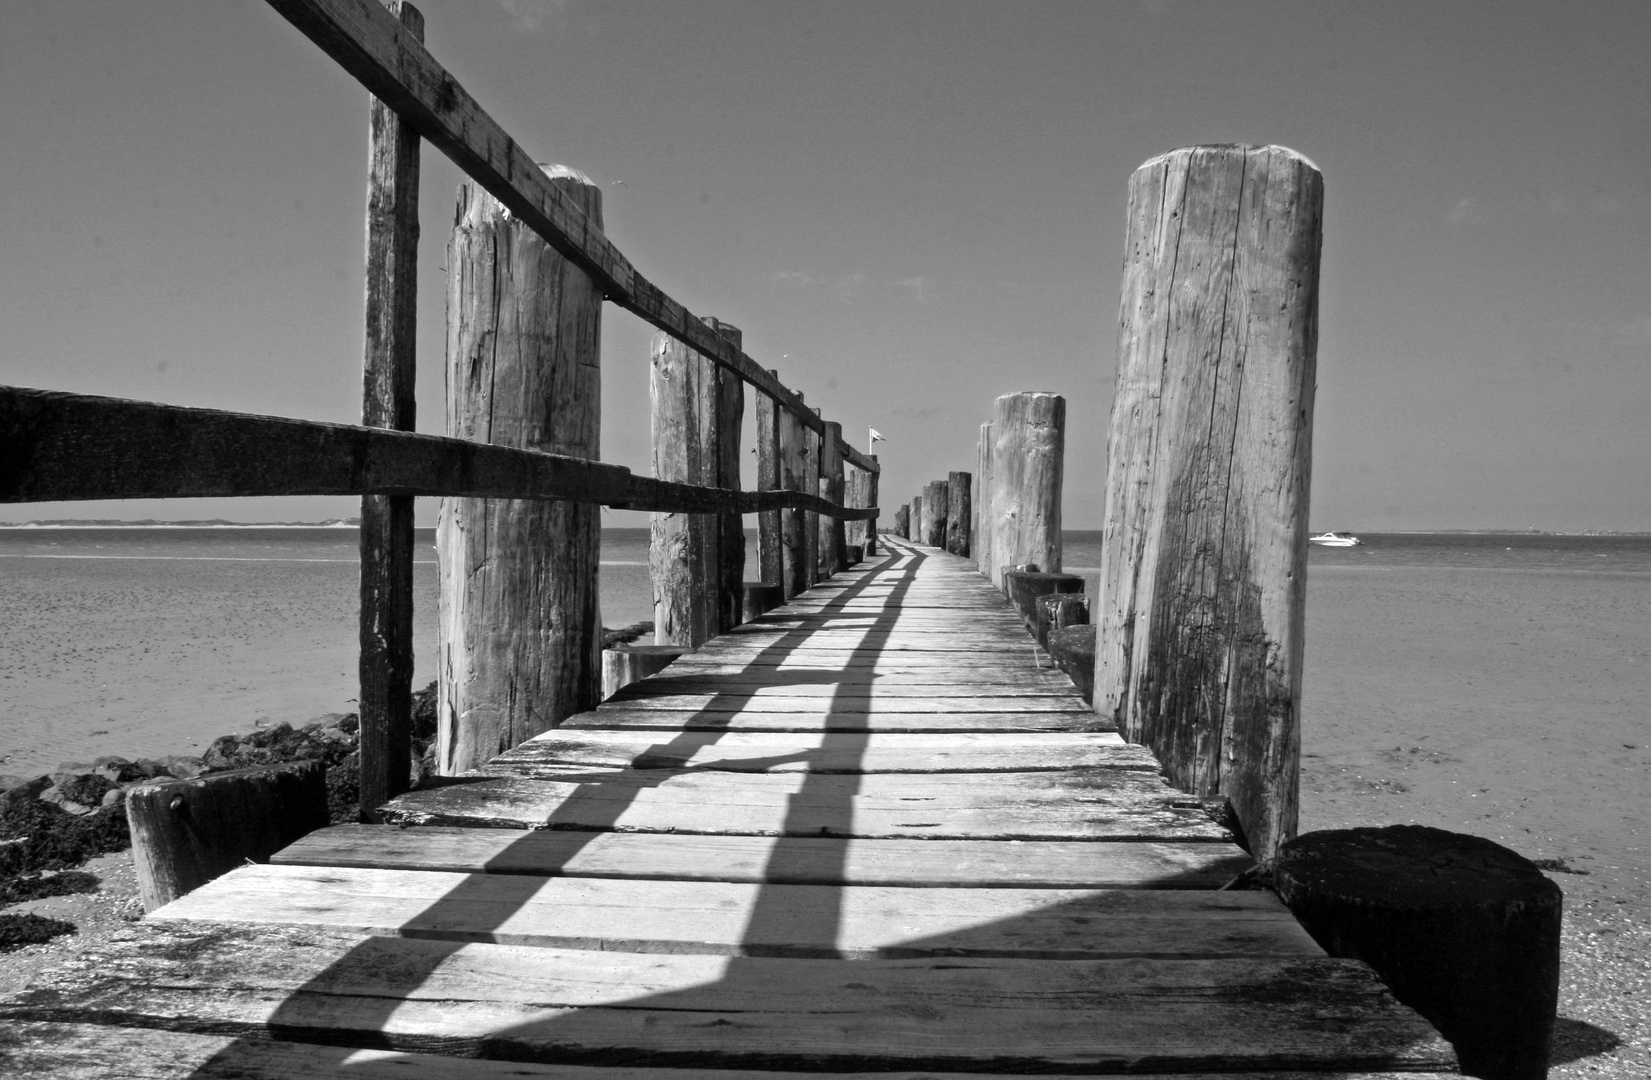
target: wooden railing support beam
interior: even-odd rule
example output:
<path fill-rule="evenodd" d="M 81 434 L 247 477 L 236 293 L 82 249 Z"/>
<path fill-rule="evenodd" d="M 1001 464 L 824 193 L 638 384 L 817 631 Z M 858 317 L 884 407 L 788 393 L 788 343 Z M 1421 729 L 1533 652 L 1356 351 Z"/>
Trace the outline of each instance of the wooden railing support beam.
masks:
<path fill-rule="evenodd" d="M 862 472 L 864 507 L 874 508 L 878 505 L 880 470 L 870 470 Z M 873 516 L 866 520 L 864 554 L 867 559 L 877 556 L 878 517 Z M 878 464 L 876 456 L 871 455 L 873 464 Z"/>
<path fill-rule="evenodd" d="M 755 396 L 755 418 L 757 462 L 757 491 L 772 491 L 782 489 L 781 471 L 780 417 L 784 414 L 771 396 L 758 390 Z M 758 549 L 761 581 L 780 586 L 784 598 L 783 510 L 760 512 L 758 519 Z"/>
<path fill-rule="evenodd" d="M 832 502 L 847 505 L 844 466 L 842 452 L 841 423 L 826 422 L 826 433 L 821 440 L 820 475 L 820 496 Z M 845 524 L 838 519 L 821 516 L 818 520 L 818 556 L 819 578 L 825 579 L 847 567 Z"/>
<path fill-rule="evenodd" d="M 492 499 L 449 499 L 443 505 L 437 534 L 441 573 L 438 682 L 438 770 L 447 776 L 475 767 L 598 702 L 601 683 L 601 632 L 598 588 L 600 508 L 587 503 Z M 457 437 L 592 459 L 599 458 L 601 289 L 478 185 L 462 184 L 448 258 L 448 433 Z M 601 190 L 575 171 L 549 166 L 545 178 L 591 221 L 601 221 Z"/>
<path fill-rule="evenodd" d="M 1101 579 L 1093 616 L 1097 625 L 1095 709 L 1159 755 L 1172 782 L 1201 796 L 1227 796 L 1256 857 L 1269 858 L 1296 833 L 1309 476 L 1316 352 L 1323 177 L 1309 161 L 1282 147 L 1219 146 L 1183 148 L 1144 164 L 1131 179 L 1119 336 L 1119 367 L 1108 453 Z"/>
<path fill-rule="evenodd" d="M 377 808 L 410 787 L 413 656 L 413 496 L 364 495 L 361 500 L 358 690 L 360 815 L 370 822 Z M 375 98 L 371 103 L 367 222 L 366 313 L 362 426 L 412 431 L 415 427 L 419 137 L 390 107 Z M 423 16 L 407 0 L 389 0 L 389 10 L 413 38 L 423 40 Z"/>
<path fill-rule="evenodd" d="M 949 481 L 937 479 L 926 484 L 923 496 L 923 544 L 945 550 L 949 505 Z"/>
<path fill-rule="evenodd" d="M 743 616 L 742 600 L 745 571 L 745 543 L 742 514 L 728 508 L 716 515 L 717 544 L 715 578 L 707 583 L 715 597 L 717 606 L 715 633 L 726 633 L 741 624 Z M 744 384 L 739 374 L 717 366 L 713 371 L 716 387 L 714 430 L 716 474 L 710 485 L 735 492 L 741 488 L 741 439 L 744 411 Z M 742 346 L 743 334 L 736 326 L 713 319 L 720 336 L 738 349 Z"/>

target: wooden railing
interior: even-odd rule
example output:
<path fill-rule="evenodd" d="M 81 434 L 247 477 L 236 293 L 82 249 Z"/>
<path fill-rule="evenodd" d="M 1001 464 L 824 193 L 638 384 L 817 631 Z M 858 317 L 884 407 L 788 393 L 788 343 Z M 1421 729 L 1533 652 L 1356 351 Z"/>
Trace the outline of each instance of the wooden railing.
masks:
<path fill-rule="evenodd" d="M 412 660 L 412 497 L 558 500 L 670 514 L 763 515 L 761 558 L 765 575 L 782 573 L 781 540 L 815 536 L 815 520 L 875 522 L 876 459 L 841 441 L 840 425 L 828 422 L 737 345 L 643 277 L 592 221 L 424 48 L 422 18 L 411 4 L 373 0 L 267 0 L 289 21 L 374 94 L 368 216 L 367 339 L 362 427 L 0 386 L 0 502 L 144 498 L 301 495 L 362 495 L 361 782 L 363 817 L 408 786 Z M 641 317 L 689 350 L 759 390 L 759 441 L 766 445 L 757 491 L 708 485 L 636 476 L 625 468 L 579 457 L 413 433 L 413 348 L 419 140 L 429 141 L 592 282 L 606 300 Z M 808 481 L 780 476 L 786 461 L 775 445 L 787 437 L 813 466 Z M 866 501 L 852 506 L 844 495 L 844 461 L 871 478 L 847 485 Z"/>

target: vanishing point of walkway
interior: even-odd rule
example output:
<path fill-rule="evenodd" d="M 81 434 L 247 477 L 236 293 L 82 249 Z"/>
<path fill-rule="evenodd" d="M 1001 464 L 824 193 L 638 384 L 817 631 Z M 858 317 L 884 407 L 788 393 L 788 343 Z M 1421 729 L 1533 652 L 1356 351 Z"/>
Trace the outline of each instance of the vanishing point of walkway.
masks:
<path fill-rule="evenodd" d="M 1450 1047 L 1359 964 L 1327 958 L 1269 892 L 1220 890 L 1251 862 L 1191 798 L 1166 786 L 1151 755 L 1100 723 L 999 595 L 966 561 L 894 540 L 891 553 L 839 575 L 491 763 L 479 777 L 402 797 L 386 810 L 391 824 L 338 826 L 309 836 L 262 866 L 246 866 L 152 914 L 103 955 L 88 957 L 0 1010 L 24 1075 L 155 1077 L 556 1077 L 562 1080 L 770 1080 L 776 1072 L 1098 1074 L 1403 1076 L 1451 1069 Z"/>

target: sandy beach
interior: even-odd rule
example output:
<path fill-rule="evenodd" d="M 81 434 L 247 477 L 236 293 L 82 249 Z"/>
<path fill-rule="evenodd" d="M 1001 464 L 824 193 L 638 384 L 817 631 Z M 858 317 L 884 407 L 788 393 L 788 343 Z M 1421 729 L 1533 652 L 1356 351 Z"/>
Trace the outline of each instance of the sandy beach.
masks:
<path fill-rule="evenodd" d="M 1409 821 L 1484 835 L 1548 864 L 1566 893 L 1565 962 L 1557 1076 L 1651 1076 L 1651 870 L 1643 814 L 1651 767 L 1651 574 L 1323 564 L 1311 569 L 1303 714 L 1302 830 Z M 66 757 L 198 752 L 218 734 L 349 710 L 354 696 L 355 566 L 320 562 L 296 576 L 280 563 L 200 561 L 181 577 L 175 564 L 86 559 L 69 567 L 16 558 L 8 561 L 7 617 L 0 621 L 0 698 L 10 719 L 0 773 L 40 772 Z M 113 856 L 104 893 L 35 902 L 43 913 L 81 908 L 113 926 L 122 912 L 121 856 Z M 67 940 L 0 959 L 14 974 L 72 946 Z M 434 623 L 429 603 L 419 612 L 420 661 L 433 654 Z M 418 566 L 420 595 L 434 596 L 434 565 Z M 645 566 L 617 568 L 645 584 Z"/>

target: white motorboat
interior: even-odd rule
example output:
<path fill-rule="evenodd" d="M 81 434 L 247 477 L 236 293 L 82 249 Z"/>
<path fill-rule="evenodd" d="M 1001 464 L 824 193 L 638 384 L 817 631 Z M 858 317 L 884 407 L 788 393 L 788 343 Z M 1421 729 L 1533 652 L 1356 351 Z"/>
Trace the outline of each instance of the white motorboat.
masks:
<path fill-rule="evenodd" d="M 1361 546 L 1363 541 L 1351 533 L 1331 531 L 1309 537 L 1309 543 L 1332 547 L 1346 547 Z"/>

